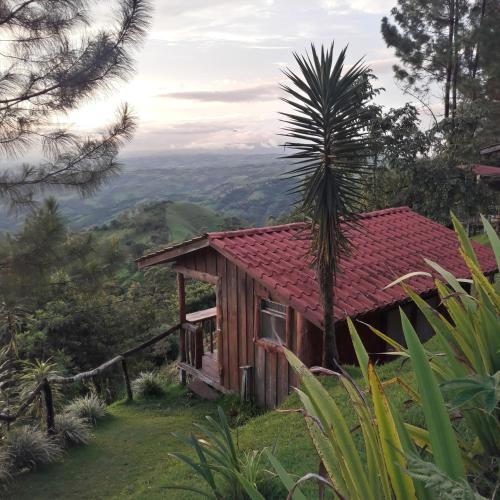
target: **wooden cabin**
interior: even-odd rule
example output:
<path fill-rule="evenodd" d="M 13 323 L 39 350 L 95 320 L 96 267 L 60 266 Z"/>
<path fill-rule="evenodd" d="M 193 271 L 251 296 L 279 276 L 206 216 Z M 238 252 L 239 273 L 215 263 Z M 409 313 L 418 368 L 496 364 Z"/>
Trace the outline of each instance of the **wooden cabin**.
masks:
<path fill-rule="evenodd" d="M 178 280 L 180 322 L 183 326 L 181 334 L 179 367 L 182 375 L 199 379 L 221 391 L 244 392 L 261 406 L 274 407 L 283 401 L 297 381 L 282 352 L 283 344 L 298 355 L 307 366 L 321 364 L 323 343 L 322 324 L 322 310 L 317 282 L 308 251 L 310 243 L 307 225 L 302 222 L 278 226 L 209 233 L 137 259 L 139 268 L 168 264 L 177 272 Z M 395 279 L 412 271 L 429 270 L 423 260 L 424 256 L 437 262 L 457 276 L 467 276 L 468 271 L 458 253 L 457 239 L 454 232 L 412 211 L 406 207 L 383 210 L 362 215 L 357 228 L 346 230 L 353 247 L 350 254 L 341 260 L 335 288 L 335 322 L 341 362 L 352 363 L 355 357 L 345 320 L 349 316 L 373 325 L 399 342 L 403 340 L 398 308 L 402 307 L 424 340 L 431 335 L 431 330 L 425 319 L 408 299 L 401 287 L 383 288 Z M 202 280 L 215 286 L 216 308 L 185 314 L 184 279 Z M 437 306 L 438 300 L 432 279 L 420 276 L 410 279 L 409 284 L 432 304 Z M 360 335 L 370 353 L 383 353 L 388 347 L 359 322 Z M 496 272 L 496 264 L 491 250 L 475 245 L 484 272 L 490 274 Z"/>

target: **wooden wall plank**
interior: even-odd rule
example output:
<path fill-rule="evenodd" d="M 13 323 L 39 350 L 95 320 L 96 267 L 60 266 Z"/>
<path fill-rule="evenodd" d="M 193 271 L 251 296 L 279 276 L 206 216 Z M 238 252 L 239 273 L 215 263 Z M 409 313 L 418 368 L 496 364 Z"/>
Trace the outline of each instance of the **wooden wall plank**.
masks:
<path fill-rule="evenodd" d="M 246 327 L 247 359 L 247 364 L 250 365 L 255 366 L 255 349 L 253 337 L 254 327 L 254 291 L 253 280 L 247 275 L 246 284 L 246 318 L 247 322 Z M 255 379 L 255 370 L 254 372 L 254 381 Z M 255 391 L 255 383 L 254 385 L 254 393 Z"/>
<path fill-rule="evenodd" d="M 291 328 L 290 334 L 291 336 L 291 349 L 293 353 L 297 355 L 298 351 L 297 344 L 297 336 L 296 319 L 297 313 L 292 309 L 291 314 L 290 328 Z M 289 368 L 289 387 L 298 387 L 298 378 L 292 368 Z"/>
<path fill-rule="evenodd" d="M 267 408 L 275 408 L 277 405 L 277 358 L 278 354 L 273 352 L 266 351 L 266 371 L 265 392 L 266 390 L 265 399 Z"/>
<path fill-rule="evenodd" d="M 195 265 L 197 270 L 200 271 L 206 272 L 207 270 L 206 255 L 206 250 L 208 249 L 202 249 L 204 250 L 195 253 L 194 256 Z"/>
<path fill-rule="evenodd" d="M 277 405 L 281 404 L 287 397 L 289 392 L 289 366 L 285 356 L 283 353 L 278 353 L 277 356 L 278 367 L 277 368 Z"/>
<path fill-rule="evenodd" d="M 251 364 L 248 362 L 247 347 L 247 295 L 246 297 L 247 289 L 246 282 L 247 278 L 246 274 L 242 269 L 237 269 L 238 304 L 238 323 L 239 367 Z M 239 369 L 239 385 L 241 386 L 242 369 Z"/>
<path fill-rule="evenodd" d="M 229 382 L 229 388 L 235 390 L 239 390 L 239 361 L 238 357 L 239 353 L 238 323 L 238 308 L 237 277 L 237 270 L 235 265 L 228 260 L 226 265 L 227 271 L 227 290 L 226 292 L 228 305 L 227 328 L 229 343 L 229 358 L 228 362 Z"/>
<path fill-rule="evenodd" d="M 227 284 L 226 259 L 222 256 L 218 254 L 217 261 L 218 273 L 220 277 L 221 303 L 220 309 L 222 316 L 221 320 L 222 350 L 222 367 L 223 372 L 221 382 L 224 387 L 229 388 L 229 350 L 227 324 L 228 311 L 227 290 Z"/>
<path fill-rule="evenodd" d="M 265 407 L 266 403 L 265 393 L 266 393 L 265 387 L 266 371 L 266 356 L 265 350 L 261 347 L 255 346 L 255 368 L 254 372 L 255 374 L 254 381 L 255 393 L 255 397 L 257 405 L 261 407 Z"/>
<path fill-rule="evenodd" d="M 176 263 L 187 268 L 192 269 L 193 269 L 192 255 L 191 254 L 180 257 L 176 261 Z"/>
<path fill-rule="evenodd" d="M 207 248 L 206 263 L 206 269 L 208 273 L 213 275 L 217 275 L 217 260 L 215 251 L 213 249 L 209 248 L 208 250 Z"/>

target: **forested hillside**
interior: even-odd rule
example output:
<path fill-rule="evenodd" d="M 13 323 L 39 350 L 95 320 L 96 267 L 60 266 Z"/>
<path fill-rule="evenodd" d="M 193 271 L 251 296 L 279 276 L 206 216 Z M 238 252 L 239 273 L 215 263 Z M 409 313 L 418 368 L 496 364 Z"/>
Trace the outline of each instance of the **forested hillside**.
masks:
<path fill-rule="evenodd" d="M 134 260 L 141 254 L 204 232 L 240 227 L 243 223 L 235 218 L 226 218 L 208 209 L 191 204 L 166 201 L 145 204 L 123 213 L 103 226 L 81 231 L 71 231 L 55 199 L 48 199 L 28 217 L 17 232 L 4 234 L 0 239 L 0 260 L 11 265 L 1 270 L 0 291 L 3 301 L 0 305 L 0 324 L 3 340 L 15 335 L 19 354 L 26 360 L 46 359 L 48 372 L 68 373 L 92 368 L 113 356 L 118 351 L 171 325 L 176 311 L 175 274 L 167 268 L 152 269 L 146 272 L 138 272 Z M 202 285 L 190 284 L 187 289 L 189 299 L 199 306 L 212 291 Z M 162 356 L 172 357 L 176 356 L 176 340 L 162 344 L 157 352 Z M 114 391 L 114 374 L 101 380 L 111 398 Z M 155 362 L 156 353 L 138 362 L 137 369 Z"/>
<path fill-rule="evenodd" d="M 118 275 L 128 283 L 129 279 L 142 280 L 142 274 L 136 271 L 134 260 L 147 252 L 153 251 L 172 243 L 183 241 L 206 232 L 240 228 L 249 224 L 235 217 L 226 217 L 207 208 L 191 203 L 164 201 L 159 201 L 141 204 L 132 209 L 123 212 L 109 222 L 86 231 L 100 241 L 116 241 L 127 255 L 124 267 Z"/>
<path fill-rule="evenodd" d="M 61 209 L 71 227 L 75 229 L 87 228 L 108 223 L 124 211 L 132 208 L 139 204 L 166 200 L 195 203 L 228 216 L 240 217 L 256 225 L 264 223 L 269 216 L 277 217 L 290 210 L 293 199 L 285 194 L 291 183 L 282 175 L 287 166 L 278 160 L 276 154 L 243 155 L 205 154 L 170 155 L 146 156 L 122 159 L 123 171 L 120 176 L 114 178 L 91 198 L 82 199 L 77 193 L 56 193 Z M 22 221 L 22 216 L 7 215 L 5 210 L 0 216 L 0 230 L 12 229 Z"/>

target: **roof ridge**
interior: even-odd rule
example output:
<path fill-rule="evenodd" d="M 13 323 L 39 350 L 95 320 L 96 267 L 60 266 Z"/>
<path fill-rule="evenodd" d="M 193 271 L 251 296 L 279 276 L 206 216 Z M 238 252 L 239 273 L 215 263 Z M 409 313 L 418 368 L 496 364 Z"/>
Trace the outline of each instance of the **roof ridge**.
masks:
<path fill-rule="evenodd" d="M 386 208 L 374 211 L 368 212 L 363 213 L 359 215 L 359 219 L 368 219 L 388 215 L 396 213 L 401 213 L 412 212 L 411 208 L 407 206 L 396 207 Z"/>
<path fill-rule="evenodd" d="M 284 224 L 271 226 L 266 226 L 254 228 L 245 228 L 236 230 L 232 230 L 215 232 L 211 232 L 207 233 L 209 239 L 215 239 L 231 237 L 235 237 L 245 235 L 261 234 L 265 234 L 274 232 L 278 232 L 291 229 L 296 229 L 303 228 L 306 224 L 306 222 L 296 222 Z"/>
<path fill-rule="evenodd" d="M 212 232 L 207 233 L 209 240 L 259 234 L 265 234 L 293 229 L 301 229 L 308 223 L 304 222 L 294 222 L 291 223 L 269 226 L 246 228 L 235 230 Z M 390 215 L 396 213 L 402 213 L 411 212 L 411 209 L 407 206 L 403 206 L 399 207 L 387 208 L 375 211 L 359 214 L 358 219 L 368 219 Z"/>

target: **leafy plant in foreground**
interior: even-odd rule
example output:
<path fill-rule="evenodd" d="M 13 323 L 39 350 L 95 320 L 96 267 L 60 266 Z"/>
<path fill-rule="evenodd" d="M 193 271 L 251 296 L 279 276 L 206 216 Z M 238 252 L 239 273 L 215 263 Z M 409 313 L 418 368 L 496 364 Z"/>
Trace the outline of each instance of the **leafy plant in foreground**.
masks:
<path fill-rule="evenodd" d="M 500 415 L 498 405 L 500 362 L 500 295 L 497 287 L 485 277 L 481 269 L 472 245 L 465 231 L 456 218 L 452 215 L 453 223 L 460 242 L 460 252 L 468 269 L 472 276 L 472 280 L 460 280 L 432 260 L 425 261 L 439 277 L 435 282 L 445 313 L 434 309 L 407 285 L 402 284 L 406 291 L 422 312 L 432 327 L 439 343 L 443 355 L 433 356 L 431 352 L 426 354 L 437 379 L 448 398 L 452 407 L 458 407 L 465 420 L 477 438 L 475 451 L 498 457 L 500 453 Z M 498 268 L 500 268 L 500 239 L 488 221 L 483 216 L 483 223 L 496 259 Z M 405 356 L 407 350 L 401 345 L 372 328 L 374 332 L 386 340 L 398 352 Z M 410 276 L 421 275 L 432 276 L 428 273 L 412 273 L 397 280 L 391 285 L 400 283 Z M 469 284 L 470 292 L 465 288 L 464 282 Z"/>
<path fill-rule="evenodd" d="M 365 382 L 369 391 L 368 395 L 349 377 L 341 373 L 327 372 L 338 377 L 352 402 L 352 410 L 356 415 L 361 435 L 361 445 L 357 444 L 344 416 L 332 397 L 320 382 L 290 350 L 285 352 L 287 359 L 300 378 L 301 386 L 297 391 L 302 402 L 306 423 L 314 445 L 326 471 L 328 484 L 338 498 L 361 499 L 427 499 L 434 498 L 431 492 L 419 478 L 410 475 L 412 463 L 409 457 L 419 456 L 424 448 L 433 460 L 429 463 L 439 470 L 441 475 L 456 483 L 466 482 L 466 468 L 474 469 L 454 432 L 440 389 L 416 334 L 406 316 L 401 312 L 405 337 L 409 347 L 408 351 L 418 384 L 426 389 L 418 394 L 426 419 L 427 428 L 423 429 L 404 423 L 386 395 L 384 388 L 353 325 L 349 322 L 350 331 Z M 308 479 L 318 479 L 316 474 L 308 474 Z M 366 456 L 366 464 L 361 458 L 360 452 Z M 297 483 L 292 486 L 297 492 Z"/>
<path fill-rule="evenodd" d="M 495 452 L 498 437 L 497 380 L 497 365 L 499 336 L 498 294 L 479 269 L 470 244 L 461 227 L 455 222 L 460 241 L 462 254 L 473 276 L 473 292 L 466 293 L 459 281 L 436 264 L 430 264 L 446 280 L 447 285 L 435 282 L 452 321 L 431 309 L 419 296 L 407 289 L 436 331 L 444 356 L 437 356 L 426 351 L 406 315 L 400 310 L 403 332 L 407 348 L 403 348 L 381 332 L 376 333 L 410 359 L 417 385 L 409 391 L 424 413 L 426 428 L 420 428 L 403 422 L 391 404 L 352 322 L 348 320 L 349 329 L 364 381 L 369 391 L 368 395 L 345 374 L 324 370 L 328 374 L 337 376 L 350 398 L 362 438 L 361 443 L 357 445 L 342 413 L 334 400 L 320 382 L 292 352 L 285 350 L 287 359 L 302 383 L 297 391 L 301 400 L 306 423 L 314 445 L 326 471 L 327 482 L 338 498 L 361 499 L 405 499 L 458 498 L 481 498 L 471 485 L 479 478 L 485 491 L 495 491 L 498 486 L 498 456 Z M 453 428 L 441 387 L 440 382 L 457 380 L 455 374 L 461 375 L 460 383 L 475 381 L 474 395 L 467 386 L 469 398 L 465 398 L 463 389 L 459 401 L 464 405 L 464 417 L 477 438 L 473 446 L 467 446 Z M 309 474 L 293 484 L 283 474 L 279 474 L 288 491 L 297 490 L 300 480 L 319 478 L 316 474 Z M 499 239 L 486 222 L 486 226 L 497 260 L 500 255 Z M 272 463 L 277 472 L 281 466 L 275 459 Z M 360 452 L 366 456 L 366 464 L 361 460 Z M 476 342 L 483 344 L 474 348 Z"/>
<path fill-rule="evenodd" d="M 195 487 L 179 486 L 170 488 L 185 490 L 209 498 L 219 499 L 228 498 L 249 498 L 257 500 L 261 500 L 265 498 L 259 491 L 259 486 L 264 477 L 264 454 L 265 450 L 241 452 L 237 447 L 234 442 L 228 422 L 223 410 L 218 407 L 218 420 L 206 415 L 207 425 L 194 424 L 203 436 L 199 438 L 192 434 L 188 438 L 174 434 L 180 440 L 186 444 L 195 452 L 198 462 L 183 453 L 171 453 L 171 455 L 180 460 L 192 468 L 208 487 L 209 493 Z"/>

